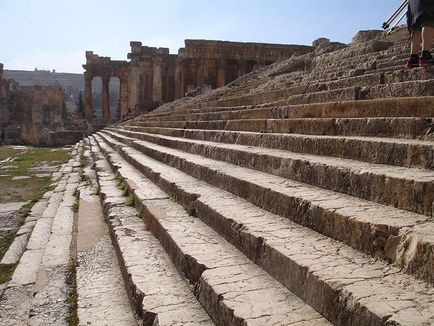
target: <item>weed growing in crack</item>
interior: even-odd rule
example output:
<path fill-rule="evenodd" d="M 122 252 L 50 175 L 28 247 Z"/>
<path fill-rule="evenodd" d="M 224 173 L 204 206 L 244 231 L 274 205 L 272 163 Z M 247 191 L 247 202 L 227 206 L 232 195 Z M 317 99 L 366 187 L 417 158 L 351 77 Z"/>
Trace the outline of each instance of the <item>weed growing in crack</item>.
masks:
<path fill-rule="evenodd" d="M 135 201 L 134 196 L 130 195 L 126 198 L 126 206 L 133 206 L 135 205 Z"/>
<path fill-rule="evenodd" d="M 128 186 L 125 180 L 119 175 L 117 175 L 116 178 L 116 185 L 118 189 L 122 191 L 122 195 L 125 196 L 129 195 L 128 194 Z"/>
<path fill-rule="evenodd" d="M 190 201 L 186 209 L 187 214 L 193 217 L 196 217 L 197 213 L 197 211 L 196 202 L 192 201 Z"/>
<path fill-rule="evenodd" d="M 3 284 L 9 282 L 11 279 L 12 275 L 14 272 L 17 265 L 18 264 L 0 264 L 0 284 Z"/>
<path fill-rule="evenodd" d="M 181 203 L 176 194 L 172 192 L 170 193 L 169 194 L 169 199 L 173 202 L 178 204 L 182 204 Z"/>
<path fill-rule="evenodd" d="M 69 264 L 67 273 L 66 282 L 69 287 L 69 292 L 67 298 L 68 308 L 69 312 L 67 318 L 66 317 L 69 326 L 77 326 L 79 323 L 78 315 L 77 311 L 78 307 L 78 298 L 76 282 L 76 275 L 77 263 L 75 259 L 71 259 Z"/>

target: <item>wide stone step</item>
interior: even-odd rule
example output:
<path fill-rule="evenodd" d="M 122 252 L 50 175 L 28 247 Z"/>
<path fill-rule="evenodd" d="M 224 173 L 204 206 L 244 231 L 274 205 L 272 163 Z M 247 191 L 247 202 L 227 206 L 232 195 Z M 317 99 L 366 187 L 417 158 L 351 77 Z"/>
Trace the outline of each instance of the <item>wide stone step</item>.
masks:
<path fill-rule="evenodd" d="M 410 97 L 415 95 L 420 96 L 429 96 L 433 94 L 434 86 L 434 79 L 430 79 L 428 80 L 419 80 L 393 83 L 382 85 L 374 85 L 365 90 L 367 93 L 367 98 L 387 98 L 406 97 Z"/>
<path fill-rule="evenodd" d="M 434 77 L 434 71 L 427 71 L 423 68 L 414 68 L 412 69 L 408 69 L 389 72 L 383 73 L 383 84 L 387 85 L 388 84 L 404 82 L 413 81 L 432 80 Z"/>
<path fill-rule="evenodd" d="M 434 143 L 429 141 L 411 140 L 369 137 L 326 136 L 294 134 L 264 133 L 238 131 L 191 129 L 152 127 L 140 127 L 126 126 L 122 129 L 137 132 L 141 132 L 192 139 L 260 147 L 285 150 L 293 152 L 350 159 L 377 164 L 393 165 L 414 168 L 433 169 L 434 165 L 432 149 Z"/>
<path fill-rule="evenodd" d="M 133 186 L 137 206 L 141 208 L 142 214 L 148 228 L 158 239 L 177 267 L 194 286 L 194 292 L 197 298 L 216 324 L 221 325 L 288 325 L 292 324 L 311 325 L 331 325 L 321 315 L 289 291 L 230 244 L 203 222 L 198 219 L 188 215 L 182 207 L 169 198 L 161 198 L 161 190 L 146 179 L 134 177 L 133 179 L 126 173 L 132 169 L 97 136 L 98 143 L 112 165 L 122 177 L 130 182 Z"/>
<path fill-rule="evenodd" d="M 77 315 L 80 325 L 91 325 L 106 324 L 123 326 L 138 325 L 130 305 L 129 300 L 123 282 L 119 265 L 117 261 L 116 252 L 111 242 L 109 230 L 104 220 L 103 210 L 98 193 L 100 193 L 95 172 L 93 168 L 94 162 L 91 154 L 89 142 L 86 138 L 82 157 L 83 167 L 83 180 L 80 184 L 79 191 L 79 206 L 77 218 L 75 239 L 76 243 L 74 256 L 76 260 Z"/>
<path fill-rule="evenodd" d="M 264 211 L 240 198 L 188 176 L 172 168 L 166 166 L 139 153 L 135 154 L 124 146 L 114 144 L 115 148 L 124 155 L 130 155 L 132 163 L 151 177 L 153 181 L 166 191 L 174 194 L 179 201 L 187 208 L 194 202 L 196 209 L 196 216 L 211 226 L 254 261 L 297 295 L 324 315 L 336 325 L 378 325 L 387 320 L 391 325 L 411 325 L 428 324 L 433 321 L 434 311 L 431 306 L 432 287 L 378 261 L 372 259 L 336 241 L 331 240 L 309 229 L 293 223 L 288 220 Z M 97 137 L 107 153 L 120 166 L 124 167 L 128 164 L 116 157 L 112 149 Z M 415 314 L 414 306 L 421 310 Z M 138 191 L 144 187 L 136 186 Z"/>
<path fill-rule="evenodd" d="M 412 257 L 419 273 L 426 279 L 433 280 L 433 274 L 430 267 L 433 263 L 429 253 L 434 248 L 434 240 L 430 234 L 434 226 L 429 217 L 367 201 L 293 181 L 284 178 L 183 152 L 142 141 L 135 141 L 130 138 L 118 135 L 116 140 L 106 133 L 100 135 L 113 146 L 125 146 L 126 142 L 135 149 L 125 153 L 127 160 L 135 160 L 143 154 L 169 165 L 204 181 L 243 198 L 264 209 L 292 220 L 302 225 L 307 226 L 325 235 L 344 242 L 356 249 L 367 252 L 372 255 L 389 259 L 395 261 L 399 255 L 400 249 L 399 243 L 408 236 L 418 248 L 424 248 Z"/>
<path fill-rule="evenodd" d="M 403 138 L 416 138 L 421 137 L 428 128 L 432 126 L 432 118 L 412 117 L 404 117 L 392 118 L 388 117 L 380 118 L 304 118 L 282 119 L 272 119 L 273 113 L 273 109 L 257 109 L 237 111 L 227 111 L 203 114 L 177 115 L 166 119 L 152 120 L 131 123 L 130 126 L 159 127 L 213 130 L 214 127 L 223 125 L 225 130 L 258 132 L 265 133 L 282 133 L 320 135 L 365 136 Z"/>
<path fill-rule="evenodd" d="M 212 322 L 192 293 L 187 282 L 180 276 L 156 238 L 151 234 L 135 208 L 126 205 L 126 199 L 116 185 L 118 180 L 92 138 L 91 139 L 93 156 L 94 156 L 99 189 L 100 194 L 103 200 L 104 214 L 108 224 L 120 265 L 125 284 L 134 312 L 143 325 L 212 325 Z M 132 180 L 139 180 L 143 179 L 134 170 L 123 167 L 124 173 Z M 169 197 L 162 192 L 155 190 L 153 194 L 149 194 L 149 202 Z"/>
<path fill-rule="evenodd" d="M 400 61 L 394 63 L 394 64 L 381 68 L 369 69 L 364 72 L 366 73 L 386 73 L 391 72 L 404 70 L 405 68 L 405 62 L 404 62 L 400 60 Z"/>
<path fill-rule="evenodd" d="M 351 101 L 294 105 L 287 105 L 276 107 L 272 110 L 272 118 L 356 118 L 379 117 L 434 117 L 434 97 L 430 96 L 424 97 L 391 98 Z M 150 119 L 170 115 L 179 115 L 229 111 L 246 111 L 252 109 L 260 110 L 260 106 L 233 106 L 224 108 L 220 107 L 198 108 L 194 108 L 183 110 L 175 110 L 170 113 L 158 114 L 156 113 L 144 115 L 135 120 L 133 120 L 128 124 L 133 124 Z M 267 111 L 271 108 L 266 105 L 263 109 Z"/>
<path fill-rule="evenodd" d="M 434 199 L 434 171 L 381 165 L 373 165 L 365 162 L 302 154 L 280 150 L 234 144 L 223 144 L 214 142 L 194 140 L 114 129 L 113 132 L 129 137 L 154 143 L 163 146 L 184 151 L 217 160 L 277 175 L 320 187 L 403 209 L 430 216 L 432 215 L 432 206 Z"/>

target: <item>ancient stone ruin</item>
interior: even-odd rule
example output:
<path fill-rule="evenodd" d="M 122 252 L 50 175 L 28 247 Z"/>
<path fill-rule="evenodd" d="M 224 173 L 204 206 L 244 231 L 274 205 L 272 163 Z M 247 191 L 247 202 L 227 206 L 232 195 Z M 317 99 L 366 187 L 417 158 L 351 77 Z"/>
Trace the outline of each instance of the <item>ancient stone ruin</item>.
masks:
<path fill-rule="evenodd" d="M 166 103 L 183 97 L 190 92 L 206 87 L 212 89 L 224 86 L 247 73 L 251 72 L 255 67 L 265 66 L 280 60 L 312 51 L 312 47 L 307 46 L 232 42 L 197 40 L 185 40 L 185 47 L 180 49 L 177 55 L 169 54 L 169 49 L 143 46 L 141 42 L 131 42 L 131 51 L 128 55 L 129 61 L 115 61 L 108 57 L 101 57 L 90 51 L 86 52 L 85 77 L 85 96 L 86 116 L 88 120 L 92 120 L 92 78 L 97 77 L 102 77 L 102 105 L 104 121 L 108 124 L 111 120 L 109 101 L 109 85 L 111 77 L 118 77 L 120 81 L 120 110 L 116 119 L 126 116 L 128 111 L 145 112 L 152 110 L 162 103 Z"/>
<path fill-rule="evenodd" d="M 0 63 L 0 129 L 4 130 L 6 143 L 11 144 L 25 144 L 55 146 L 75 143 L 82 138 L 82 132 L 72 132 L 65 129 L 66 113 L 63 88 L 55 86 L 21 86 L 13 80 L 5 80 L 3 77 L 3 65 Z"/>
<path fill-rule="evenodd" d="M 133 51 L 141 60 L 116 64 L 88 53 L 87 79 L 97 73 L 98 63 L 106 62 L 105 72 L 125 75 L 123 111 L 137 104 L 144 111 L 151 102 L 164 102 L 208 83 L 215 89 L 166 103 L 155 110 L 97 132 L 76 144 L 70 160 L 56 175 L 56 187 L 33 208 L 23 227 L 33 230 L 0 301 L 1 324 L 10 325 L 63 325 L 76 317 L 82 325 L 109 322 L 115 325 L 290 325 L 425 326 L 434 325 L 434 184 L 433 127 L 434 105 L 434 75 L 432 69 L 403 69 L 409 50 L 405 29 L 391 35 L 367 33 L 353 44 L 344 45 L 320 39 L 310 51 L 295 52 L 289 58 L 253 70 L 228 84 L 231 79 L 239 76 L 232 68 L 218 69 L 218 62 L 194 64 L 187 60 L 180 74 L 179 58 L 166 58 L 168 54 L 133 44 Z M 138 90 L 130 83 L 134 64 L 142 60 L 144 69 L 137 69 L 134 79 L 142 81 Z"/>

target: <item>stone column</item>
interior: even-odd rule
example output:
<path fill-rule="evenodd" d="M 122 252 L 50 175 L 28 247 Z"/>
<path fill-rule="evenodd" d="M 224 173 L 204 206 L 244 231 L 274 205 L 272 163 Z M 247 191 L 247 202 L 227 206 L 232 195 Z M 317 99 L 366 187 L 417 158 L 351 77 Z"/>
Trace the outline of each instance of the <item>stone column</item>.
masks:
<path fill-rule="evenodd" d="M 130 90 L 129 101 L 131 108 L 135 108 L 140 107 L 141 96 L 140 98 L 141 87 L 145 87 L 141 84 L 141 67 L 139 62 L 131 62 L 130 67 L 130 76 L 129 80 Z"/>
<path fill-rule="evenodd" d="M 217 87 L 222 87 L 226 85 L 226 60 L 224 59 L 219 59 L 218 62 L 218 66 L 217 83 Z"/>
<path fill-rule="evenodd" d="M 197 59 L 196 70 L 197 70 L 196 75 L 197 84 L 195 85 L 198 87 L 202 87 L 204 84 L 204 63 L 203 59 Z"/>
<path fill-rule="evenodd" d="M 156 102 L 162 102 L 162 58 L 158 57 L 153 59 L 153 101 Z"/>
<path fill-rule="evenodd" d="M 93 120 L 92 119 L 92 81 L 93 77 L 89 72 L 85 72 L 85 77 L 84 75 L 85 81 L 85 89 L 84 93 L 85 101 L 85 119 L 89 121 Z"/>
<path fill-rule="evenodd" d="M 119 78 L 120 80 L 120 116 L 123 117 L 127 115 L 129 107 L 127 106 L 129 105 L 128 101 L 129 95 L 129 91 L 128 78 L 124 77 L 125 78 Z"/>
<path fill-rule="evenodd" d="M 175 98 L 178 99 L 184 97 L 184 92 L 183 73 L 183 63 L 181 60 L 177 60 L 175 70 Z"/>
<path fill-rule="evenodd" d="M 107 125 L 110 123 L 110 103 L 109 86 L 110 78 L 109 76 L 106 76 L 102 77 L 102 110 L 104 123 Z"/>

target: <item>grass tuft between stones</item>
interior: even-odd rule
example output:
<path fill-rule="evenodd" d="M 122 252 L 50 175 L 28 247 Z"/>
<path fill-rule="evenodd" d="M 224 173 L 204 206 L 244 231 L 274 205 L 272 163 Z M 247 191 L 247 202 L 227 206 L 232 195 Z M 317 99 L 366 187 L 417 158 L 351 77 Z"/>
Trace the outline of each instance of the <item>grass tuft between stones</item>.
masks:
<path fill-rule="evenodd" d="M 0 284 L 2 284 L 6 283 L 10 281 L 17 265 L 18 264 L 0 264 Z"/>
<path fill-rule="evenodd" d="M 196 202 L 192 201 L 191 201 L 186 208 L 186 210 L 187 214 L 193 217 L 196 217 L 197 213 Z"/>
<path fill-rule="evenodd" d="M 11 232 L 10 231 L 7 235 L 1 238 L 0 239 L 0 259 L 4 258 L 3 257 L 6 253 L 8 249 L 13 242 L 15 238 L 15 233 Z"/>
<path fill-rule="evenodd" d="M 134 206 L 135 204 L 135 199 L 133 195 L 129 195 L 126 199 L 126 206 Z"/>
<path fill-rule="evenodd" d="M 67 298 L 68 307 L 69 313 L 67 317 L 67 321 L 69 326 L 79 326 L 78 309 L 78 296 L 76 284 L 76 273 L 77 263 L 75 259 L 72 259 L 69 264 L 66 278 L 66 282 L 70 289 Z"/>

